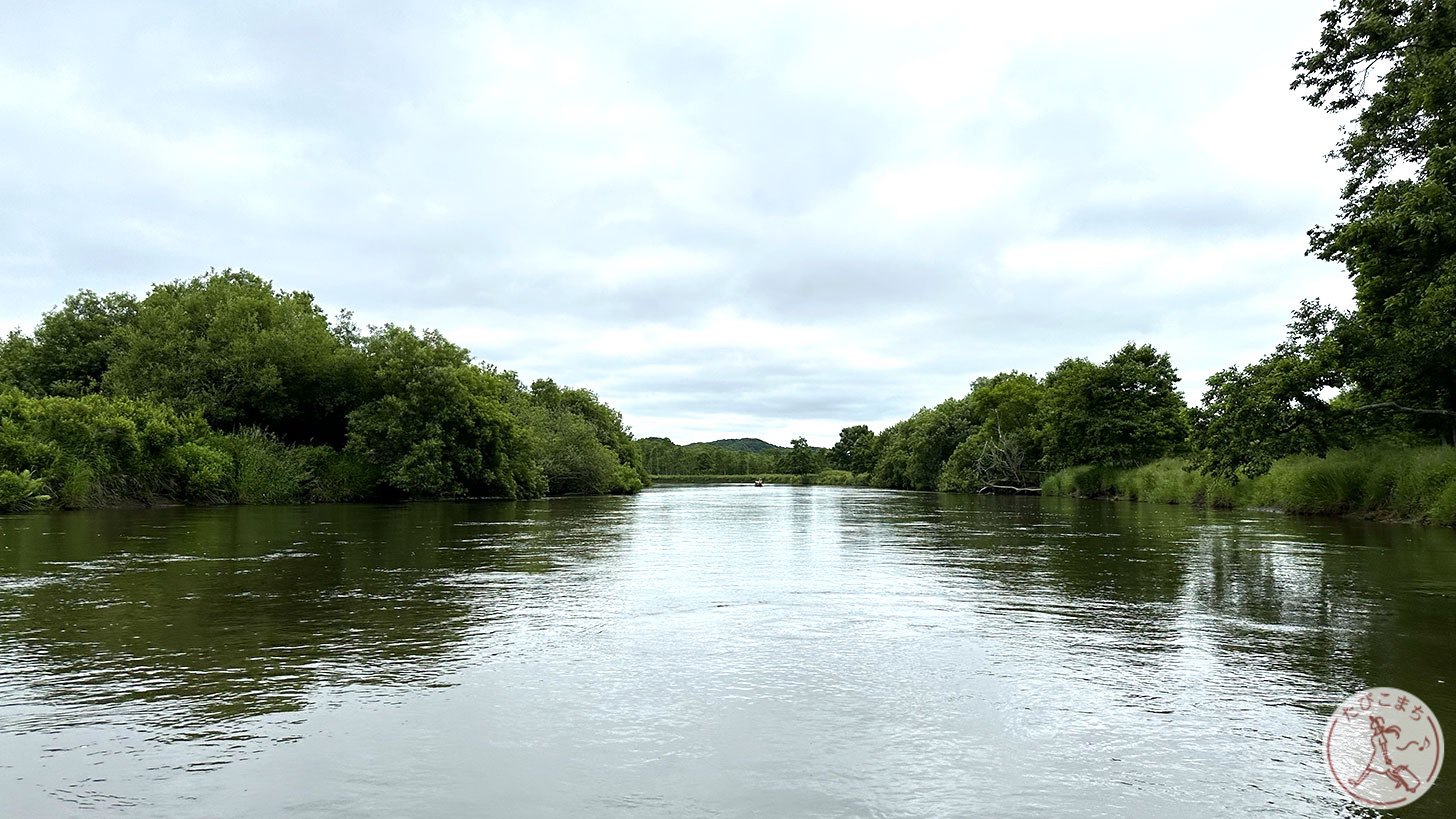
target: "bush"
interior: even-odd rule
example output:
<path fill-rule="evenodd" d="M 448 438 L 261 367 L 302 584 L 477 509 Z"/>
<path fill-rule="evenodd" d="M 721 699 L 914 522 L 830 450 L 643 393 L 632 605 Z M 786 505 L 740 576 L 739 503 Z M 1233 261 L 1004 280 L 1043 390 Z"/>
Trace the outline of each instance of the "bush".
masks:
<path fill-rule="evenodd" d="M 171 453 L 176 446 L 205 437 L 207 429 L 200 419 L 180 416 L 170 410 L 143 402 L 92 395 L 76 398 L 55 397 L 33 398 L 12 389 L 0 391 L 0 469 L 25 470 L 45 476 L 47 487 L 60 506 L 71 508 L 128 500 L 147 502 L 171 492 L 176 475 Z"/>
<path fill-rule="evenodd" d="M 236 495 L 233 487 L 234 469 L 234 459 L 225 452 L 194 442 L 188 442 L 172 449 L 170 456 L 171 464 L 176 476 L 174 497 L 179 500 L 208 504 L 225 503 Z"/>
<path fill-rule="evenodd" d="M 360 501 L 376 497 L 379 493 L 380 478 L 378 469 L 366 461 L 350 453 L 337 451 L 327 446 L 297 447 L 297 456 L 308 471 L 311 479 L 308 486 L 307 501 L 324 503 Z"/>
<path fill-rule="evenodd" d="M 253 427 L 234 434 L 218 436 L 217 445 L 231 454 L 235 467 L 233 478 L 236 501 L 247 504 L 278 504 L 297 503 L 307 499 L 307 489 L 312 477 L 307 464 L 298 449 L 287 447 L 275 435 Z"/>
<path fill-rule="evenodd" d="M 29 470 L 22 470 L 18 473 L 10 470 L 0 470 L 0 512 L 15 512 L 28 511 L 50 500 L 50 496 L 43 493 L 44 484 L 41 480 L 33 478 Z"/>

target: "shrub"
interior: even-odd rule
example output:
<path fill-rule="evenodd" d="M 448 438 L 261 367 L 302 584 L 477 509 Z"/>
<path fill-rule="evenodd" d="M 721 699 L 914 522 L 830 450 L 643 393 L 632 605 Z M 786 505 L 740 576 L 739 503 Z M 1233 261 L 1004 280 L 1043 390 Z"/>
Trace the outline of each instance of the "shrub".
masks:
<path fill-rule="evenodd" d="M 33 478 L 29 470 L 22 470 L 18 472 L 7 470 L 0 470 L 0 512 L 15 512 L 28 511 L 50 500 L 50 496 L 43 493 L 44 484 L 41 480 Z"/>
<path fill-rule="evenodd" d="M 189 442 L 173 448 L 170 454 L 170 461 L 175 474 L 174 497 L 179 500 L 209 504 L 224 503 L 236 496 L 233 486 L 234 461 L 230 454 L 196 442 Z"/>

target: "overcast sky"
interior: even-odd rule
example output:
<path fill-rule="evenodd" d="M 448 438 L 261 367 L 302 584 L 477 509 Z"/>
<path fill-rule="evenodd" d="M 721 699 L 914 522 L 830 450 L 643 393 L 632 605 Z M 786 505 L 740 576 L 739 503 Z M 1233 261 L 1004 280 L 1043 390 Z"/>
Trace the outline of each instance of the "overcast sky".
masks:
<path fill-rule="evenodd" d="M 801 3 L 362 3 L 0 2 L 0 327 L 30 329 L 42 313 L 79 288 L 134 291 L 216 267 L 245 267 L 289 290 L 308 290 L 328 312 L 351 307 L 360 322 L 436 327 L 483 359 L 522 374 L 590 388 L 622 412 L 638 436 L 666 435 L 681 443 L 742 435 L 831 445 L 845 424 L 887 425 L 1003 369 L 1043 373 L 1068 356 L 1102 359 L 1130 339 L 1169 351 L 1194 401 L 1212 371 L 1268 353 L 1301 297 L 1349 303 L 1351 288 L 1341 268 L 1304 257 L 1305 231 L 1335 214 L 1340 174 L 1326 159 L 1338 125 L 1288 91 L 1294 54 L 1315 42 L 1318 16 L 1332 0 L 1261 0 Z"/>

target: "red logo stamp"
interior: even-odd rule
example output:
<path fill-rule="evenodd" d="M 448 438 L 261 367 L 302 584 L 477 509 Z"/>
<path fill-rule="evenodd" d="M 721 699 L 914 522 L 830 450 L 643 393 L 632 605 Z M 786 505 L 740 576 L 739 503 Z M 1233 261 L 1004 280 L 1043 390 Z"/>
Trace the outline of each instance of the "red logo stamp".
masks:
<path fill-rule="evenodd" d="M 1334 783 L 1346 796 L 1364 805 L 1382 809 L 1408 804 L 1429 790 L 1440 770 L 1444 749 L 1442 732 L 1434 714 L 1419 698 L 1398 688 L 1371 688 L 1353 695 L 1337 708 L 1329 721 L 1323 745 L 1327 770 Z"/>

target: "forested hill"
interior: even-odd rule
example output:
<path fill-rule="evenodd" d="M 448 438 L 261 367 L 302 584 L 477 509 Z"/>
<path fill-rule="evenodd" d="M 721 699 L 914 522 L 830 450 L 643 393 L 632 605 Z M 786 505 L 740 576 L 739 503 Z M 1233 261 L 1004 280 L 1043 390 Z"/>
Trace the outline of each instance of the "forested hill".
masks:
<path fill-rule="evenodd" d="M 827 450 L 810 446 L 803 437 L 794 439 L 789 447 L 779 447 L 755 438 L 727 439 L 706 443 L 696 443 L 679 446 L 669 439 L 660 437 L 647 437 L 638 440 L 648 472 L 653 475 L 700 475 L 805 474 L 817 472 L 827 467 L 829 454 Z"/>
<path fill-rule="evenodd" d="M 757 453 L 778 451 L 788 449 L 767 442 L 757 438 L 738 438 L 734 439 L 723 439 L 707 442 L 705 445 L 737 452 Z"/>
<path fill-rule="evenodd" d="M 227 270 L 156 286 L 144 297 L 80 291 L 43 317 L 31 336 L 13 332 L 0 341 L 0 513 L 46 505 L 76 507 L 164 501 L 198 503 L 267 503 L 492 496 L 509 498 L 638 491 L 648 479 L 640 450 L 615 411 L 587 390 L 567 388 L 545 378 L 524 386 L 513 373 L 480 362 L 437 332 L 390 325 L 361 331 L 344 312 L 331 322 L 306 293 L 282 291 L 250 272 Z"/>

